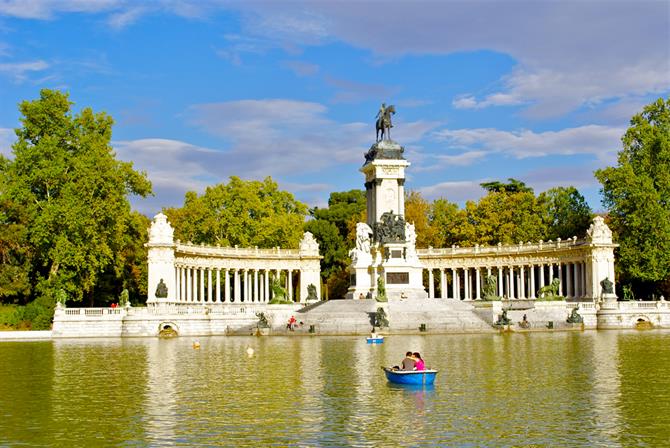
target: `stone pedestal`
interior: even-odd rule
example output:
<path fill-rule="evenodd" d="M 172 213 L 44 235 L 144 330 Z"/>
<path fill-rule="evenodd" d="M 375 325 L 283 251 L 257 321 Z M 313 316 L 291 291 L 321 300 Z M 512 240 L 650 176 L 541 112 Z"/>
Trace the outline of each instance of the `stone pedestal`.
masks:
<path fill-rule="evenodd" d="M 423 286 L 423 280 L 422 278 L 423 268 L 418 259 L 412 260 L 407 257 L 409 242 L 401 243 L 389 243 L 382 245 L 383 258 L 377 269 L 378 274 L 384 278 L 386 293 L 389 300 L 412 299 L 423 299 L 429 297 Z"/>

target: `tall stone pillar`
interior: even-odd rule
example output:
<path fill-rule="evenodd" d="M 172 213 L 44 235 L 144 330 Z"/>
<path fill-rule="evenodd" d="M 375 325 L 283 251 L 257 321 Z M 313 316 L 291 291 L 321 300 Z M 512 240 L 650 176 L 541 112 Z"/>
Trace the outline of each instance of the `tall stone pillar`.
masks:
<path fill-rule="evenodd" d="M 435 297 L 434 286 L 434 277 L 433 270 L 429 268 L 428 273 L 429 291 L 429 295 L 430 299 Z"/>
<path fill-rule="evenodd" d="M 321 293 L 320 262 L 321 257 L 319 254 L 319 246 L 313 235 L 309 232 L 305 232 L 299 245 L 300 257 L 300 271 L 299 275 L 300 281 L 300 302 L 322 300 Z M 311 297 L 309 293 L 311 288 L 314 292 Z"/>
<path fill-rule="evenodd" d="M 154 218 L 148 231 L 149 235 L 149 241 L 145 245 L 148 249 L 148 304 L 176 302 L 177 298 L 176 284 L 175 253 L 176 245 L 173 240 L 173 229 L 167 220 L 167 216 L 162 213 L 158 213 Z"/>
<path fill-rule="evenodd" d="M 224 300 L 227 304 L 231 302 L 230 295 L 230 284 L 229 269 L 224 269 L 224 277 L 225 275 L 224 282 L 224 289 L 225 287 L 224 294 Z"/>

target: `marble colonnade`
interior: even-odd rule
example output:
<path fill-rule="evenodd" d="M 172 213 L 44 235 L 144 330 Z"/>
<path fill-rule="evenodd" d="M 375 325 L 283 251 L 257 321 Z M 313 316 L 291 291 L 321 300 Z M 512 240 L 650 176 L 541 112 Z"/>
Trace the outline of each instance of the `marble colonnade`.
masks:
<path fill-rule="evenodd" d="M 550 284 L 555 277 L 559 279 L 559 295 L 563 296 L 570 300 L 578 300 L 586 297 L 586 265 L 585 261 L 563 262 L 548 263 L 509 265 L 495 265 L 466 267 L 434 268 L 427 269 L 427 276 L 429 297 L 433 297 L 464 300 L 478 300 L 483 298 L 485 278 L 491 275 L 496 279 L 496 294 L 501 297 L 512 299 L 536 299 L 538 290 L 542 287 Z"/>

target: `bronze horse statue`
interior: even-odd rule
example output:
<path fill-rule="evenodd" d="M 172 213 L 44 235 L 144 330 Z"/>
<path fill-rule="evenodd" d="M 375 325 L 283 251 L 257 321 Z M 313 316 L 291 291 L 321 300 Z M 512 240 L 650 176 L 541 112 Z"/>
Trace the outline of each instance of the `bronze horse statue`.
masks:
<path fill-rule="evenodd" d="M 378 116 L 376 123 L 376 141 L 378 142 L 385 139 L 390 141 L 390 128 L 393 127 L 391 120 L 391 115 L 395 114 L 395 109 L 394 105 L 390 105 L 387 107 L 383 107 Z M 380 130 L 381 132 L 381 138 L 380 135 Z"/>

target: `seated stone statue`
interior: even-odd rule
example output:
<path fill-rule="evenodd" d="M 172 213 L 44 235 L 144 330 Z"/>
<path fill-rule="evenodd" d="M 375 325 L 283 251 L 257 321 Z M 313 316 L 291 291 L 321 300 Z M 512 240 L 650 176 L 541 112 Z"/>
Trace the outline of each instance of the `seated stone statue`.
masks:
<path fill-rule="evenodd" d="M 168 294 L 168 289 L 164 282 L 162 278 L 161 278 L 157 286 L 155 293 L 155 297 L 158 298 L 167 298 Z"/>
<path fill-rule="evenodd" d="M 613 288 L 613 282 L 607 277 L 601 281 L 600 284 L 602 289 L 602 293 L 605 294 L 612 294 L 614 293 Z"/>
<path fill-rule="evenodd" d="M 578 307 L 574 307 L 572 310 L 571 314 L 569 315 L 567 319 L 567 323 L 583 323 L 583 317 L 576 311 L 578 311 Z"/>

